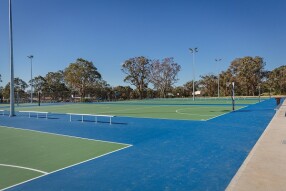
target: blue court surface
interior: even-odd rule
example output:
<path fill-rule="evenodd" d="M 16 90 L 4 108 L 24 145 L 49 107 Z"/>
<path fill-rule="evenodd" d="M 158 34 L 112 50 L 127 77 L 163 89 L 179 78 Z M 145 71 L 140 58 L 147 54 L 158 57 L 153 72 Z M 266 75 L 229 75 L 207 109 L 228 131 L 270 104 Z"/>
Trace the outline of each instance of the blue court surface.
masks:
<path fill-rule="evenodd" d="M 272 99 L 248 106 L 240 110 L 206 121 L 171 120 L 116 117 L 112 125 L 103 121 L 96 124 L 90 120 L 83 123 L 79 120 L 69 122 L 69 115 L 53 115 L 48 119 L 42 118 L 38 119 L 25 116 L 18 116 L 11 118 L 4 116 L 0 116 L 0 125 L 5 126 L 27 129 L 86 138 L 130 144 L 134 146 L 128 148 L 45 176 L 8 189 L 10 191 L 42 191 L 46 190 L 61 191 L 65 190 L 72 191 L 84 190 L 101 191 L 106 191 L 110 190 L 119 191 L 131 190 L 142 191 L 205 190 L 217 191 L 225 189 L 252 148 L 265 129 L 275 113 L 276 102 Z"/>

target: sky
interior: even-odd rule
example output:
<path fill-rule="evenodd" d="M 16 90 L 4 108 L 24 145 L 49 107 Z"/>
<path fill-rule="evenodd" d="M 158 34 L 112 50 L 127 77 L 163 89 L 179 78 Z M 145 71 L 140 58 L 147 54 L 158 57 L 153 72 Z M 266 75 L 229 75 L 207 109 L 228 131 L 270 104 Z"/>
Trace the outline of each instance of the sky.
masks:
<path fill-rule="evenodd" d="M 121 70 L 121 65 L 125 60 L 139 56 L 144 56 L 150 59 L 162 59 L 171 56 L 181 67 L 176 86 L 182 85 L 193 79 L 192 63 L 194 66 L 195 79 L 199 79 L 199 75 L 216 74 L 227 69 L 233 59 L 249 56 L 258 56 L 263 57 L 266 64 L 265 69 L 270 70 L 286 64 L 286 54 L 285 50 L 286 40 L 286 0 L 280 0 L 12 0 L 14 52 L 14 76 L 22 79 L 28 83 L 31 75 L 31 69 L 29 55 L 33 55 L 33 77 L 40 75 L 44 76 L 49 72 L 54 72 L 65 69 L 71 63 L 75 62 L 77 58 L 82 58 L 92 62 L 101 74 L 103 79 L 112 86 L 129 85 L 123 81 L 125 75 Z M 0 86 L 5 86 L 10 79 L 9 26 L 8 0 L 0 0 L 0 72 L 2 79 Z M 195 62 L 193 63 L 192 55 L 188 48 L 197 47 L 199 51 L 195 54 Z M 214 61 L 219 58 L 223 60 L 219 62 Z"/>

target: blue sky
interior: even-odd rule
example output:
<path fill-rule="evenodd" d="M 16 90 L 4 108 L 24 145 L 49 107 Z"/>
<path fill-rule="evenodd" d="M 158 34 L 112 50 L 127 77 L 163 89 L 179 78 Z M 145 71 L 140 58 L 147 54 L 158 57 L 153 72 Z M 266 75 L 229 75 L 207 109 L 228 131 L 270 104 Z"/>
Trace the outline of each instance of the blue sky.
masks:
<path fill-rule="evenodd" d="M 15 77 L 19 77 L 28 82 L 30 78 L 30 63 L 27 55 L 34 55 L 33 64 L 33 76 L 45 75 L 50 71 L 55 72 L 63 69 L 80 57 L 93 62 L 106 81 L 112 86 L 123 85 L 129 85 L 123 82 L 124 75 L 120 69 L 123 62 L 130 58 L 138 56 L 145 56 L 151 59 L 161 59 L 167 57 L 172 57 L 183 68 L 179 74 L 179 82 L 175 85 L 181 85 L 192 79 L 192 56 L 188 49 L 192 47 L 198 47 L 199 51 L 196 55 L 195 68 L 196 80 L 200 75 L 211 74 L 216 74 L 222 70 L 226 70 L 232 60 L 246 56 L 262 56 L 266 63 L 266 69 L 271 70 L 285 64 L 286 26 L 286 0 L 280 0 L 149 0 L 13 0 L 14 54 Z M 8 13 L 8 0 L 0 0 L 0 72 L 3 81 L 0 86 L 4 86 L 9 80 L 9 36 Z M 215 62 L 215 58 L 222 58 L 221 64 Z"/>

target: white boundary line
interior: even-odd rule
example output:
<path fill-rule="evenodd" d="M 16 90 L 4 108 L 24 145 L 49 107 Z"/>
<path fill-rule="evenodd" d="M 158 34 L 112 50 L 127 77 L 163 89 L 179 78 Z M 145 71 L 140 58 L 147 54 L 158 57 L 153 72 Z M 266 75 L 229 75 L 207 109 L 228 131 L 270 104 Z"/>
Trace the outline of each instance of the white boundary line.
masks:
<path fill-rule="evenodd" d="M 127 109 L 116 110 L 105 112 L 97 112 L 100 113 L 104 113 L 102 114 L 108 113 L 117 112 L 126 111 L 135 110 L 148 109 L 156 107 L 162 107 L 160 106 L 152 106 L 152 107 L 138 108 L 139 107 Z"/>
<path fill-rule="evenodd" d="M 54 133 L 41 131 L 34 130 L 21 128 L 13 127 L 6 126 L 0 125 L 0 127 L 4 127 L 7 128 L 20 130 L 27 131 L 35 132 L 39 133 L 48 134 L 60 136 L 67 137 L 75 138 L 80 139 L 94 141 L 109 143 L 119 144 L 128 146 L 132 146 L 134 145 L 122 143 L 118 142 L 106 141 L 94 139 L 85 138 L 81 137 L 74 136 L 61 134 Z"/>
<path fill-rule="evenodd" d="M 191 108 L 179 108 L 181 109 L 177 109 L 176 112 L 176 113 L 184 115 L 189 115 L 202 116 L 216 116 L 214 115 L 202 115 L 198 114 L 188 113 L 180 112 L 180 110 L 186 110 Z"/>
<path fill-rule="evenodd" d="M 203 116 L 213 116 L 215 115 L 205 115 L 191 114 L 184 113 L 178 112 L 180 110 L 187 109 L 189 108 L 184 108 L 176 110 L 176 113 L 184 115 L 188 115 Z M 234 111 L 229 111 L 229 112 L 224 113 L 220 115 L 216 115 L 214 116 L 216 117 L 212 117 L 207 119 L 196 120 L 199 121 L 208 121 L 212 119 L 215 119 L 216 118 L 227 114 L 232 112 Z M 246 107 L 247 107 L 249 106 L 246 106 L 242 107 L 236 110 L 235 111 L 237 111 Z M 206 108 L 207 106 L 205 107 L 198 107 L 201 108 Z M 222 106 L 217 106 L 220 107 Z"/>
<path fill-rule="evenodd" d="M 48 172 L 43 171 L 31 168 L 20 166 L 12 165 L 4 164 L 0 164 L 0 166 L 8 167 L 17 168 L 28 170 L 38 172 L 44 174 L 48 174 Z"/>
<path fill-rule="evenodd" d="M 46 134 L 56 135 L 66 137 L 76 138 L 81 139 L 93 141 L 97 141 L 101 142 L 112 143 L 116 144 L 127 145 L 124 147 L 110 152 L 91 158 L 86 160 L 60 169 L 47 173 L 45 171 L 45 174 L 19 183 L 2 189 L 0 191 L 4 191 L 4 190 L 12 188 L 25 183 L 38 179 L 43 177 L 60 171 L 76 166 L 87 162 L 104 156 L 111 154 L 116 152 L 130 147 L 134 145 L 129 144 L 125 144 L 116 142 L 105 141 L 92 139 L 78 137 L 74 136 L 64 135 L 53 133 L 38 131 L 34 130 L 26 129 L 11 127 L 0 125 L 0 127 L 8 128 L 13 129 L 21 130 L 26 131 L 24 130 L 35 132 Z M 44 172 L 43 170 L 42 172 Z"/>
<path fill-rule="evenodd" d="M 234 111 L 231 111 L 211 118 L 205 119 L 183 119 L 165 118 L 161 118 L 147 117 L 125 116 L 119 115 L 116 117 L 123 117 L 134 118 L 153 119 L 173 120 L 188 121 L 207 121 L 224 115 L 230 113 Z M 118 110 L 108 111 L 99 112 L 98 114 L 108 114 L 114 112 L 126 111 L 133 110 L 147 109 L 151 108 L 147 106 L 144 108 L 135 108 Z M 218 107 L 222 107 L 222 105 L 221 104 L 209 105 L 194 104 L 189 106 L 193 106 L 197 108 L 205 108 L 212 107 L 212 108 L 217 106 Z M 177 112 L 177 110 L 175 110 L 175 114 L 176 113 L 184 115 L 188 115 L 205 116 L 215 116 L 213 115 L 202 115 L 192 114 L 188 114 Z M 151 107 L 152 108 L 166 106 L 178 106 L 176 105 L 156 105 Z M 56 114 L 62 115 L 66 115 L 66 113 L 57 113 L 51 112 L 50 111 L 51 115 Z M 250 106 L 249 105 L 252 105 L 259 103 L 259 102 L 251 104 L 250 104 L 241 108 L 237 110 Z M 263 100 L 260 102 L 264 101 L 266 100 Z M 100 105 L 102 104 L 97 104 Z M 53 106 L 55 105 L 50 105 Z M 178 109 L 179 110 L 182 108 Z M 78 138 L 80 137 L 75 137 Z M 53 134 L 52 132 L 51 134 Z M 71 137 L 73 137 L 72 135 Z M 104 140 L 103 142 L 105 142 Z"/>
<path fill-rule="evenodd" d="M 249 106 L 245 106 L 243 107 L 242 107 L 234 111 L 232 111 L 219 115 L 212 118 L 205 120 L 207 121 L 217 118 L 230 113 L 240 110 Z"/>
<path fill-rule="evenodd" d="M 53 174 L 60 171 L 76 166 L 87 162 L 93 160 L 110 154 L 127 148 L 130 147 L 131 147 L 131 145 L 120 149 L 109 152 L 102 155 L 100 155 L 96 157 L 80 162 L 66 167 L 59 169 L 55 171 L 53 171 L 49 173 L 36 177 L 20 183 L 13 185 L 9 187 L 4 188 L 1 190 L 0 191 L 4 191 L 4 190 L 12 188 L 28 182 L 41 178 L 48 175 Z"/>

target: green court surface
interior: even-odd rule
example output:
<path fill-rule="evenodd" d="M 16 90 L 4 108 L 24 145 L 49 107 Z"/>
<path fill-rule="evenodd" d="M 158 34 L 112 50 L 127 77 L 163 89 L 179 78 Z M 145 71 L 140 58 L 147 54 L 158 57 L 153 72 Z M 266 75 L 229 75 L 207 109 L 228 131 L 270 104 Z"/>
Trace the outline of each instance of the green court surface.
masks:
<path fill-rule="evenodd" d="M 79 164 L 122 149 L 131 146 L 126 144 L 117 143 L 100 141 L 59 135 L 28 130 L 24 130 L 4 127 L 0 126 L 0 151 L 1 155 L 0 160 L 0 190 L 32 179 L 37 177 L 46 175 L 59 170 Z"/>
<path fill-rule="evenodd" d="M 26 111 L 43 111 L 55 113 L 69 113 L 92 114 L 100 114 L 120 116 L 130 117 L 149 118 L 169 119 L 192 120 L 207 120 L 223 114 L 228 113 L 232 111 L 232 105 L 144 105 L 122 104 L 63 104 L 61 105 L 52 105 L 31 107 L 27 107 L 17 108 L 17 110 Z M 237 106 L 236 109 L 242 108 L 242 106 Z"/>
<path fill-rule="evenodd" d="M 223 97 L 219 98 L 215 97 L 208 98 L 210 97 L 199 97 L 194 100 L 191 98 L 161 98 L 149 99 L 139 100 L 123 101 L 115 102 L 113 103 L 123 104 L 121 103 L 128 104 L 156 104 L 181 105 L 186 104 L 190 105 L 206 104 L 204 105 L 223 104 L 232 104 L 232 101 L 230 97 Z M 259 98 L 257 97 L 236 97 L 235 99 L 235 103 L 238 104 L 254 104 L 259 102 Z M 262 98 L 261 96 L 261 101 L 265 100 L 270 98 Z"/>

